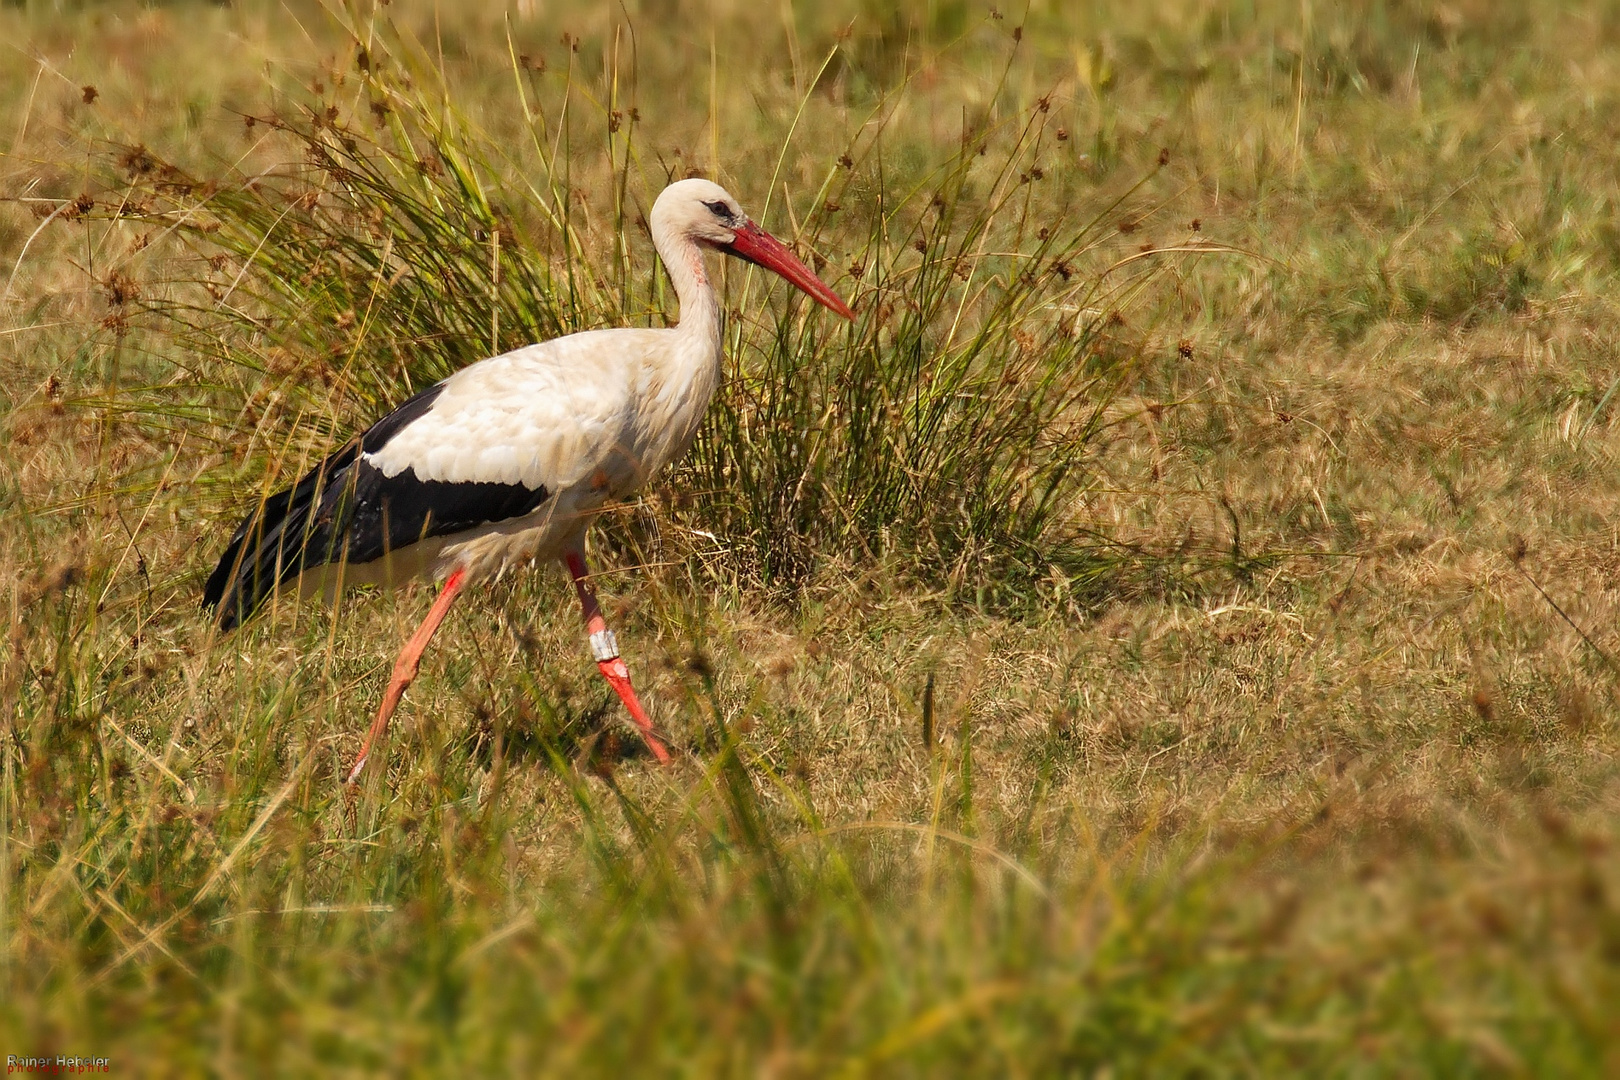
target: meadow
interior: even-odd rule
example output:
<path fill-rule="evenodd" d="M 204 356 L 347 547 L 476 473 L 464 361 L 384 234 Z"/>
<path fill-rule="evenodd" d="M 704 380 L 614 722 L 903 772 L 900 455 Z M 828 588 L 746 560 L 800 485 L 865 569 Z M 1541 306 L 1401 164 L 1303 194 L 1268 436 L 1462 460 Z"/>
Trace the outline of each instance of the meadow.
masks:
<path fill-rule="evenodd" d="M 11 621 L 0 665 L 0 1054 L 109 1057 L 113 1074 L 875 1076 L 1599 1076 L 1620 1073 L 1619 336 L 1612 293 L 1620 272 L 1620 11 L 1600 2 L 1216 2 L 517 0 L 507 8 L 416 3 L 18 3 L 0 7 L 0 581 Z M 509 576 L 463 601 L 437 637 L 379 763 L 355 790 L 339 782 L 429 590 L 357 591 L 336 606 L 289 598 L 229 636 L 198 609 L 202 581 L 243 511 L 415 389 L 494 351 L 591 326 L 665 325 L 678 314 L 644 228 L 661 186 L 690 174 L 718 179 L 858 310 L 846 326 L 740 263 L 726 266 L 726 380 L 690 458 L 596 525 L 591 548 L 610 621 L 676 764 L 656 768 L 590 664 L 568 582 L 555 566 Z"/>

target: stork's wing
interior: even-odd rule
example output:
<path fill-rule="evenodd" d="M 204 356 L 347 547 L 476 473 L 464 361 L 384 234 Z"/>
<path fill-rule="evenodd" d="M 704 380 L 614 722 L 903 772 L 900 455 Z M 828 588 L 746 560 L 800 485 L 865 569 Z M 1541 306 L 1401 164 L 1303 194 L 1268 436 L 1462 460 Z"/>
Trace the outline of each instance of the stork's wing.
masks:
<path fill-rule="evenodd" d="M 365 460 L 391 478 L 409 469 L 422 481 L 522 484 L 532 489 L 564 490 L 585 479 L 628 442 L 636 349 L 644 332 L 618 330 L 579 334 L 495 357 L 461 370 L 440 384 L 443 392 L 426 412 L 402 426 L 375 450 L 366 449 Z"/>
<path fill-rule="evenodd" d="M 568 338 L 482 361 L 419 393 L 311 470 L 292 488 L 268 498 L 241 523 L 204 589 L 204 608 L 217 608 L 220 626 L 227 631 L 252 614 L 277 587 L 314 567 L 333 562 L 367 563 L 429 537 L 443 536 L 528 514 L 600 466 L 620 444 L 627 423 L 630 379 L 624 359 L 579 347 L 578 338 L 609 337 L 593 334 Z"/>

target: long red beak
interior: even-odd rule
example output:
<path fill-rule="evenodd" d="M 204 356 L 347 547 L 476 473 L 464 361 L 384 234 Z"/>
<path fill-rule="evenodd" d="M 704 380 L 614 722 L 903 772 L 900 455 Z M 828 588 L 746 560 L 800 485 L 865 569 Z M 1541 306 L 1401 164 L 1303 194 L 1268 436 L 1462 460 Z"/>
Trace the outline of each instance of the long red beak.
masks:
<path fill-rule="evenodd" d="M 844 301 L 824 283 L 780 241 L 751 221 L 747 221 L 742 227 L 737 229 L 734 240 L 728 245 L 720 245 L 720 250 L 775 272 L 830 310 L 847 319 L 854 319 L 854 314 Z"/>

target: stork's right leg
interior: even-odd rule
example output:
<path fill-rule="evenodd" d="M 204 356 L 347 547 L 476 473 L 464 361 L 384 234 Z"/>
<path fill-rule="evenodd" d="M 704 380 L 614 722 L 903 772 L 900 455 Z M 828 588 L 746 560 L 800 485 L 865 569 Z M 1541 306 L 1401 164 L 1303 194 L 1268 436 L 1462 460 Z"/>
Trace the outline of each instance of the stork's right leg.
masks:
<path fill-rule="evenodd" d="M 617 693 L 637 725 L 648 748 L 660 764 L 667 764 L 671 758 L 663 742 L 657 735 L 632 686 L 627 666 L 619 655 L 613 633 L 607 626 L 590 584 L 583 551 L 577 549 L 567 552 L 565 559 L 580 601 L 593 655 L 602 674 Z"/>
<path fill-rule="evenodd" d="M 396 662 L 389 685 L 360 752 L 347 777 L 347 783 L 354 783 L 363 770 L 375 741 L 382 736 L 406 689 L 417 673 L 421 656 L 463 586 L 466 572 L 457 568 L 448 578 L 425 619 L 403 648 Z"/>

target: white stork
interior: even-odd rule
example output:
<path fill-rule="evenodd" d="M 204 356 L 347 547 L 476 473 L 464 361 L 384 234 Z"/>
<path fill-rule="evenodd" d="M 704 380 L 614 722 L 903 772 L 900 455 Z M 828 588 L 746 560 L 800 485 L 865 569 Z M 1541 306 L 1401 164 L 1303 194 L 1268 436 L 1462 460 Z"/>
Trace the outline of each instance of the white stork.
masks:
<path fill-rule="evenodd" d="M 323 461 L 291 488 L 262 501 L 240 524 L 205 586 L 203 603 L 226 632 L 251 615 L 278 587 L 296 581 L 301 592 L 427 576 L 444 583 L 426 618 L 404 646 L 348 781 L 356 780 L 418 668 L 424 650 L 460 592 L 517 564 L 559 557 L 571 573 L 598 668 L 618 694 L 659 763 L 670 756 L 639 701 L 595 598 L 584 559 L 584 537 L 590 521 L 609 501 L 626 497 L 689 448 L 721 376 L 721 309 L 705 265 L 704 251 L 717 250 L 772 270 L 840 316 L 853 318 L 847 305 L 780 242 L 751 221 L 724 189 L 704 179 L 688 179 L 669 185 L 655 202 L 649 221 L 653 243 L 672 280 L 680 305 L 680 322 L 669 329 L 619 329 L 582 332 L 477 362 L 415 395 Z"/>

